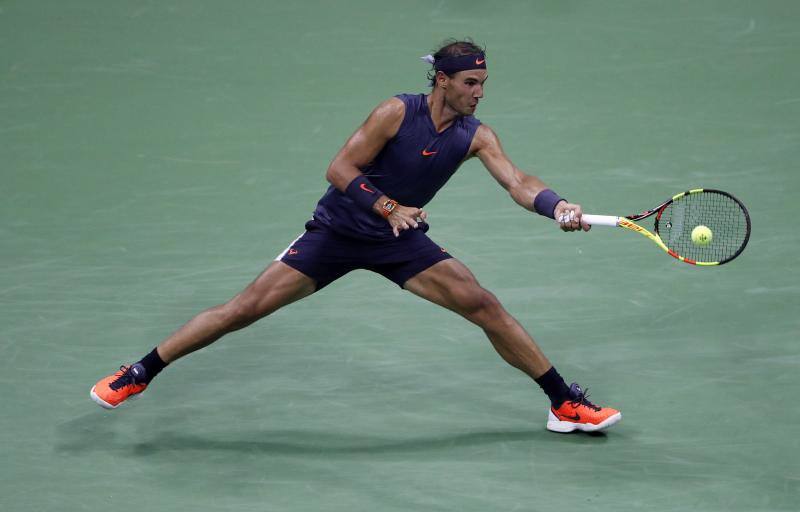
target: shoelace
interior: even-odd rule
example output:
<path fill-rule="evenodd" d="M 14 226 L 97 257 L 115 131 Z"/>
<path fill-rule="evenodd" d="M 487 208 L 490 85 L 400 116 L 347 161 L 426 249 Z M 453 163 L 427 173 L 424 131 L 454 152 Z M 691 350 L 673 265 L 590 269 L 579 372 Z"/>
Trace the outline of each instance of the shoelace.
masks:
<path fill-rule="evenodd" d="M 130 371 L 130 366 L 121 365 L 119 369 L 123 372 L 119 377 L 109 384 L 109 386 L 112 390 L 116 391 L 126 386 L 132 385 L 136 384 L 135 378 Z"/>
<path fill-rule="evenodd" d="M 581 390 L 577 397 L 569 402 L 572 406 L 574 410 L 575 409 L 582 405 L 589 407 L 596 411 L 600 411 L 601 407 L 595 405 L 588 400 L 588 388 L 585 390 Z"/>

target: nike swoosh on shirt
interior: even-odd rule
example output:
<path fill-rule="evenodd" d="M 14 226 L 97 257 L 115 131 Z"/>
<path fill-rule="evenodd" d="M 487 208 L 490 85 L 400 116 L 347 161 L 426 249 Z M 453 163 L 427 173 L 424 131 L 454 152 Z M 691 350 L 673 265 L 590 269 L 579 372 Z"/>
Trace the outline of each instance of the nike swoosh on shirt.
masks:
<path fill-rule="evenodd" d="M 427 157 L 433 155 L 437 153 L 437 151 L 428 151 L 427 149 L 423 149 L 422 151 L 422 155 Z"/>
<path fill-rule="evenodd" d="M 374 193 L 374 191 L 370 189 L 363 183 L 361 183 L 360 186 L 360 188 L 366 192 L 370 193 Z"/>

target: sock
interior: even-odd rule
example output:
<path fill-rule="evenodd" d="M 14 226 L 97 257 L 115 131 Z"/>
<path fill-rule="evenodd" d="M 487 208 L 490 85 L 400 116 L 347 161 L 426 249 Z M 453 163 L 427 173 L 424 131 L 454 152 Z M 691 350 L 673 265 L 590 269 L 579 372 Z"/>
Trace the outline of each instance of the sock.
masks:
<path fill-rule="evenodd" d="M 547 395 L 551 402 L 553 408 L 558 409 L 569 397 L 569 388 L 565 383 L 563 379 L 553 366 L 539 378 L 534 379 Z"/>
<path fill-rule="evenodd" d="M 157 349 L 154 349 L 138 362 L 145 368 L 146 374 L 145 379 L 145 383 L 149 383 L 158 373 L 166 367 L 168 363 L 165 363 L 158 354 Z"/>

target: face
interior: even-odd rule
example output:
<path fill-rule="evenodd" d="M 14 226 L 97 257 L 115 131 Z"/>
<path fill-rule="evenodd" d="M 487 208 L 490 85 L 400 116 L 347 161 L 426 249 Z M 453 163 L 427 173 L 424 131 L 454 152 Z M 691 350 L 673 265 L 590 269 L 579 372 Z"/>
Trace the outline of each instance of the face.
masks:
<path fill-rule="evenodd" d="M 456 112 L 460 115 L 473 115 L 480 100 L 484 94 L 484 84 L 488 78 L 487 70 L 483 69 L 476 69 L 474 70 L 467 70 L 458 72 L 451 78 L 440 72 L 438 77 L 438 85 L 444 87 L 445 93 L 445 99 L 447 106 Z"/>

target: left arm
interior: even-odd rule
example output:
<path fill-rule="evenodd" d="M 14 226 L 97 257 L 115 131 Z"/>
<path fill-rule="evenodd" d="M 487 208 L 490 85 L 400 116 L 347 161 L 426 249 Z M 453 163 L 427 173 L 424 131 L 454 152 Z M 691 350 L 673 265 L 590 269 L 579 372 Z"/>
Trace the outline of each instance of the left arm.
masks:
<path fill-rule="evenodd" d="M 480 125 L 474 137 L 470 149 L 470 155 L 476 155 L 497 182 L 507 190 L 514 201 L 527 210 L 534 211 L 534 203 L 538 194 L 548 188 L 538 177 L 526 174 L 514 165 L 505 153 L 496 134 L 487 125 Z M 570 218 L 570 212 L 574 212 L 570 220 L 566 222 L 560 222 L 560 227 L 565 231 L 574 231 L 582 228 L 588 232 L 589 226 L 581 223 L 582 210 L 580 205 L 569 203 L 564 200 L 555 205 L 554 215 L 557 220 L 566 214 Z"/>

